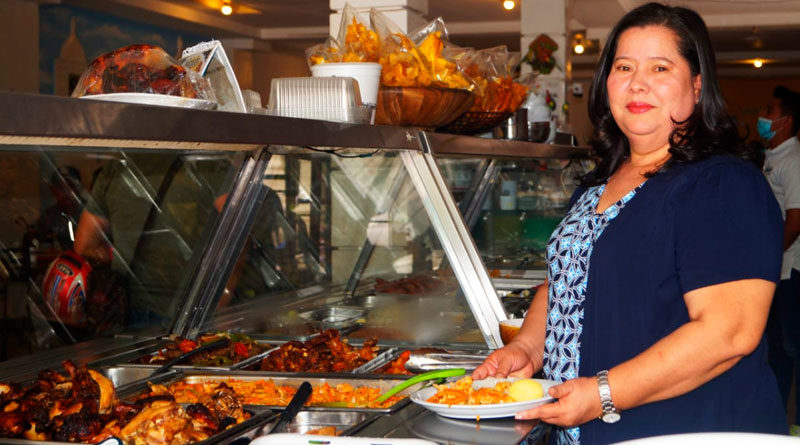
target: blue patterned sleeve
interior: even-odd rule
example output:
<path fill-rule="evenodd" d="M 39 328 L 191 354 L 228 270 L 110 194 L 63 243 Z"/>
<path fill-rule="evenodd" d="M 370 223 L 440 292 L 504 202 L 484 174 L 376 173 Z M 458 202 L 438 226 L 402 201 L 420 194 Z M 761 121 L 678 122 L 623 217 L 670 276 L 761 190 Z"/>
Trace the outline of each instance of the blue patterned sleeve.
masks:
<path fill-rule="evenodd" d="M 780 210 L 772 192 L 762 173 L 750 164 L 731 159 L 724 159 L 692 172 L 681 187 L 677 187 L 671 201 L 675 209 L 676 262 L 681 286 L 684 292 L 716 284 L 745 279 L 759 278 L 775 282 L 779 281 L 782 255 L 782 220 Z"/>

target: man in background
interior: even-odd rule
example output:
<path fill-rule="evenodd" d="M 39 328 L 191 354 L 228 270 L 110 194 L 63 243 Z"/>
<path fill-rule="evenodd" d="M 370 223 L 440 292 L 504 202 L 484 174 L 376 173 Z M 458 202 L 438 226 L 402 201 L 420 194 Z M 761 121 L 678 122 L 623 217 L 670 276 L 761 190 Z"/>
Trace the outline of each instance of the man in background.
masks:
<path fill-rule="evenodd" d="M 800 232 L 800 143 L 797 136 L 800 125 L 800 95 L 780 85 L 775 90 L 765 109 L 759 114 L 757 130 L 766 147 L 764 172 L 784 214 L 783 260 L 780 283 L 776 289 L 767 328 L 769 347 L 769 359 L 777 378 L 784 402 L 788 404 L 793 375 L 800 377 L 800 323 L 800 243 L 798 236 Z M 795 397 L 796 414 L 800 415 L 800 397 Z M 800 434 L 800 427 L 792 425 L 792 435 Z"/>

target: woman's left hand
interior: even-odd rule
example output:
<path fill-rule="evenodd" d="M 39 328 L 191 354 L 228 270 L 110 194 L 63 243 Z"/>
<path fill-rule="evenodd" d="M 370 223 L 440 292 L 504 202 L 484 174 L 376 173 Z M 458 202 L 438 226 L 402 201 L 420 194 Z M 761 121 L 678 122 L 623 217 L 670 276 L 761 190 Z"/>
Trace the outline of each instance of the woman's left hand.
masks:
<path fill-rule="evenodd" d="M 550 388 L 549 394 L 557 399 L 555 402 L 538 406 L 528 410 L 517 413 L 515 419 L 539 419 L 544 422 L 563 427 L 573 427 L 598 418 L 602 413 L 602 406 L 600 400 L 596 378 L 590 377 L 579 377 Z"/>

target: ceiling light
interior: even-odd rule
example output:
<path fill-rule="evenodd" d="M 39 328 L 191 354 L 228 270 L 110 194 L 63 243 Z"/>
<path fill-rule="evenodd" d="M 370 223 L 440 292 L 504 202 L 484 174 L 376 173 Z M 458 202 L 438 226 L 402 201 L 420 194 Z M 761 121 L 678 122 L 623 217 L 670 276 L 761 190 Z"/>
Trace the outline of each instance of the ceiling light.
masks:
<path fill-rule="evenodd" d="M 576 43 L 573 48 L 573 51 L 577 54 L 583 54 L 585 50 L 585 48 L 583 44 L 581 43 Z"/>
<path fill-rule="evenodd" d="M 762 59 L 755 59 L 753 62 L 753 66 L 758 69 L 762 67 L 764 63 Z"/>
<path fill-rule="evenodd" d="M 515 8 L 516 4 L 514 0 L 504 0 L 502 3 L 504 9 L 508 10 L 512 10 Z"/>
<path fill-rule="evenodd" d="M 231 15 L 233 11 L 233 9 L 231 5 L 229 0 L 226 0 L 221 8 L 221 11 L 223 15 Z"/>

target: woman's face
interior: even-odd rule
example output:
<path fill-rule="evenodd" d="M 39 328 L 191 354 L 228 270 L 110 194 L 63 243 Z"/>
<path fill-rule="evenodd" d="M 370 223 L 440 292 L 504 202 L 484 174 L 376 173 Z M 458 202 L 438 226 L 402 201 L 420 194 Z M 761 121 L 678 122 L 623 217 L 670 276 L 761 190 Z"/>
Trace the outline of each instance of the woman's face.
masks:
<path fill-rule="evenodd" d="M 679 52 L 677 35 L 664 26 L 653 26 L 629 28 L 620 35 L 611 70 L 607 79 L 607 86 L 610 109 L 617 124 L 628 139 L 632 150 L 647 152 L 665 147 L 676 122 L 684 121 L 690 116 L 699 97 L 701 84 L 700 76 L 692 76 L 689 65 Z"/>

